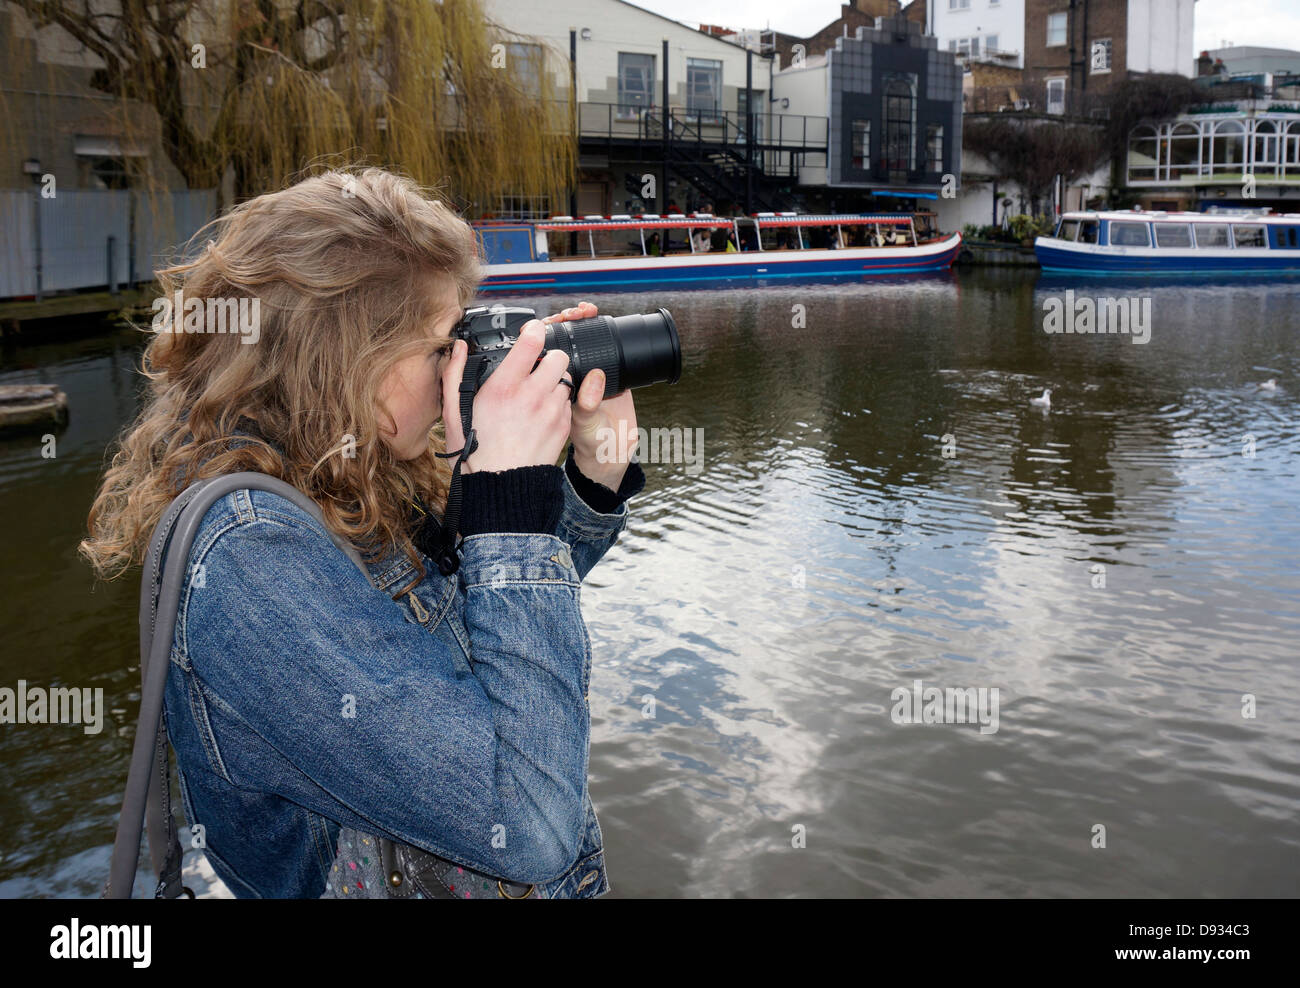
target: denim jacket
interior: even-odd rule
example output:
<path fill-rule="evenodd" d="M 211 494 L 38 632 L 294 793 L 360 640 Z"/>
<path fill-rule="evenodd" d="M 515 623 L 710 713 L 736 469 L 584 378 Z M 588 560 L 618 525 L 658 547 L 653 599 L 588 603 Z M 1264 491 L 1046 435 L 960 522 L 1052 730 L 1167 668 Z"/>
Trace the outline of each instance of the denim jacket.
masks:
<path fill-rule="evenodd" d="M 209 508 L 194 542 L 180 605 L 165 696 L 165 723 L 176 754 L 184 810 L 193 834 L 199 825 L 210 865 L 237 897 L 319 897 L 331 867 L 341 825 L 419 847 L 481 872 L 536 886 L 538 897 L 596 897 L 608 891 L 601 832 L 588 792 L 590 642 L 580 607 L 580 583 L 627 526 L 628 506 L 601 515 L 583 501 L 566 475 L 563 512 L 554 534 L 474 534 L 463 539 L 460 570 L 447 578 L 426 558 L 427 576 L 397 601 L 391 597 L 414 576 L 414 566 L 398 551 L 369 566 L 373 587 L 308 514 L 281 497 L 262 491 L 235 491 Z"/>

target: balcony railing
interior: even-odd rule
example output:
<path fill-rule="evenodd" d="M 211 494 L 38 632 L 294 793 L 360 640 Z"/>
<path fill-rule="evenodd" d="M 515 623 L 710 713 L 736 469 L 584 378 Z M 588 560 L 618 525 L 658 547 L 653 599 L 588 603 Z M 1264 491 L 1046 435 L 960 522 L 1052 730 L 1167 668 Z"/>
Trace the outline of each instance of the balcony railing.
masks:
<path fill-rule="evenodd" d="M 667 128 L 674 144 L 687 143 L 744 147 L 747 143 L 747 128 L 752 120 L 755 145 L 761 149 L 825 149 L 828 143 L 829 123 L 826 117 L 755 111 L 752 115 L 730 110 L 702 110 L 672 107 L 666 115 L 661 107 L 619 103 L 583 102 L 578 105 L 578 128 L 582 138 L 604 138 L 611 142 L 658 142 L 663 140 Z"/>
<path fill-rule="evenodd" d="M 1045 83 L 1023 83 L 967 87 L 963 93 L 963 108 L 965 113 L 1020 113 L 1057 116 L 1095 120 L 1107 118 L 1110 110 L 1109 101 L 1105 96 L 1058 87 L 1050 87 Z"/>
<path fill-rule="evenodd" d="M 1021 53 L 1016 51 L 997 49 L 985 49 L 978 52 L 948 52 L 955 55 L 958 63 L 964 67 L 970 63 L 978 63 L 1009 67 L 1013 67 L 1019 62 Z"/>

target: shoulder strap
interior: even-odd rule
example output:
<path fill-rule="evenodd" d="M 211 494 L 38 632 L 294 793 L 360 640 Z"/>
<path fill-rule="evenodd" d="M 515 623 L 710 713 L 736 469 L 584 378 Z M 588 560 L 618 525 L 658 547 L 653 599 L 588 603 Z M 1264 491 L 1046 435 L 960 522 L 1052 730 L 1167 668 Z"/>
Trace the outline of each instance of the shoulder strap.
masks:
<path fill-rule="evenodd" d="M 180 594 L 186 582 L 189 551 L 204 516 L 214 502 L 241 488 L 263 490 L 286 498 L 309 514 L 373 585 L 369 571 L 356 548 L 327 528 L 318 504 L 286 482 L 257 472 L 242 472 L 196 482 L 184 490 L 169 506 L 155 529 L 142 575 L 140 607 L 140 628 L 142 688 L 139 719 L 120 820 L 115 840 L 109 877 L 101 897 L 118 899 L 131 898 L 138 861 L 141 829 L 148 809 L 148 834 L 152 867 L 160 877 L 155 898 L 174 898 L 187 890 L 180 883 L 182 853 L 170 802 L 168 745 L 163 702 Z"/>

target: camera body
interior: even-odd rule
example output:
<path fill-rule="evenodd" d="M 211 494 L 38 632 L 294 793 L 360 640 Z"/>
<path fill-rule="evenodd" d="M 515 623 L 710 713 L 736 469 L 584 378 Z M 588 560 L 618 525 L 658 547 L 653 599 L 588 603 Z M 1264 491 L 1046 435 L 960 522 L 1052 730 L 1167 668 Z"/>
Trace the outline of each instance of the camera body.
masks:
<path fill-rule="evenodd" d="M 586 375 L 598 367 L 606 372 L 605 399 L 628 389 L 660 382 L 676 383 L 681 373 L 681 348 L 675 324 L 669 311 L 660 307 L 656 313 L 613 317 L 602 315 L 580 320 L 547 323 L 544 350 L 561 349 L 569 355 L 569 372 L 574 384 L 570 398 L 574 401 Z M 452 335 L 468 343 L 468 357 L 462 379 L 462 392 L 476 392 L 511 350 L 526 323 L 539 317 L 534 309 L 496 305 L 467 308 Z"/>

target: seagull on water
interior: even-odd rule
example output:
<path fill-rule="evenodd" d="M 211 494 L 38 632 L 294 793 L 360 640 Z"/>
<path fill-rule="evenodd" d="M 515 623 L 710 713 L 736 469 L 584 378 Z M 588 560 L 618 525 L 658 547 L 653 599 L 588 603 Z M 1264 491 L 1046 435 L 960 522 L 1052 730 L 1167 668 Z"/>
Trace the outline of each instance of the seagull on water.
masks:
<path fill-rule="evenodd" d="M 1050 409 L 1051 403 L 1050 396 L 1051 392 L 1051 388 L 1046 388 L 1040 397 L 1030 398 L 1029 402 L 1031 406 L 1045 409 Z"/>
<path fill-rule="evenodd" d="M 1269 379 L 1266 381 L 1258 384 L 1257 387 L 1261 390 L 1273 391 L 1277 389 L 1276 379 Z"/>

